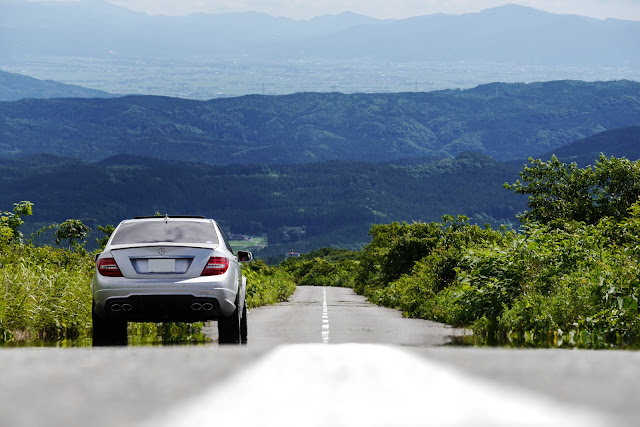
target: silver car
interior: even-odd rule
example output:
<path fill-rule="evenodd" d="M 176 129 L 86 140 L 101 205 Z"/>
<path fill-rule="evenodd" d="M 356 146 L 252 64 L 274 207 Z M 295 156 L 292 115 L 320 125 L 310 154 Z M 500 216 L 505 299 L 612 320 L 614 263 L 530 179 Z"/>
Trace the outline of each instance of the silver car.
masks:
<path fill-rule="evenodd" d="M 242 274 L 241 262 L 252 260 L 252 253 L 240 251 L 235 256 L 224 234 L 216 222 L 205 217 L 185 216 L 167 216 L 163 217 L 139 217 L 121 222 L 112 234 L 103 252 L 96 257 L 96 268 L 92 282 L 93 303 L 92 308 L 94 345 L 127 344 L 127 322 L 193 322 L 218 320 L 219 343 L 247 343 L 246 279 Z"/>

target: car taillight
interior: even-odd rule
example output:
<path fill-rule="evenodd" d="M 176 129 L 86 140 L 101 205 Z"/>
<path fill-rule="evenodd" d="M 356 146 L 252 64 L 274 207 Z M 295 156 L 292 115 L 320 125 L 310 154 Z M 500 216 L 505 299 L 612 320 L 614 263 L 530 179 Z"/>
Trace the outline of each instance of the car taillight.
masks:
<path fill-rule="evenodd" d="M 102 258 L 97 260 L 97 269 L 100 274 L 104 276 L 115 277 L 122 277 L 123 275 L 114 259 L 115 258 Z"/>
<path fill-rule="evenodd" d="M 229 259 L 222 257 L 210 257 L 201 275 L 202 276 L 220 275 L 225 273 L 229 266 Z"/>

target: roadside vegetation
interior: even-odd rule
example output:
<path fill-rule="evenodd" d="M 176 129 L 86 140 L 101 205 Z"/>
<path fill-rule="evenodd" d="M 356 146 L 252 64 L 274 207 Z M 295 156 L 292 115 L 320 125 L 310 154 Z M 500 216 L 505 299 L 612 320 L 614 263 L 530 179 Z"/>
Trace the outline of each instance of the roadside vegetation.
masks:
<path fill-rule="evenodd" d="M 45 227 L 40 233 L 53 232 L 55 240 L 60 247 L 34 245 L 31 239 L 26 241 L 20 231 L 24 218 L 32 214 L 33 206 L 29 201 L 15 204 L 12 212 L 0 212 L 0 345 L 57 345 L 66 346 L 91 344 L 91 279 L 94 268 L 93 254 L 84 249 L 88 228 L 78 220 L 69 220 L 57 225 Z M 259 260 L 253 264 L 245 266 L 245 274 L 248 278 L 248 304 L 250 308 L 286 300 L 295 291 L 295 284 L 290 274 L 276 268 L 267 266 Z M 190 324 L 169 323 L 163 324 L 129 323 L 130 342 L 135 344 L 182 341 L 206 341 L 201 332 L 202 323 Z M 106 237 L 113 231 L 113 226 L 99 227 Z M 106 238 L 101 238 L 101 245 L 106 244 Z"/>
<path fill-rule="evenodd" d="M 626 348 L 640 345 L 640 321 L 638 303 L 640 291 L 640 161 L 601 156 L 595 165 L 584 168 L 561 162 L 554 156 L 548 161 L 530 159 L 515 183 L 505 185 L 506 189 L 528 197 L 528 210 L 519 216 L 522 225 L 519 230 L 481 226 L 462 216 L 444 216 L 440 222 L 375 224 L 370 228 L 370 241 L 361 251 L 323 248 L 273 266 L 257 260 L 244 268 L 249 284 L 247 300 L 250 307 L 285 301 L 298 285 L 350 287 L 378 304 L 399 309 L 407 316 L 428 319 L 473 329 L 476 343 L 522 346 L 549 346 L 595 348 Z M 61 247 L 36 246 L 19 233 L 24 218 L 32 213 L 32 204 L 23 201 L 0 215 L 0 332 L 3 343 L 37 338 L 45 340 L 72 339 L 76 342 L 90 336 L 90 280 L 93 269 L 92 255 L 84 249 L 86 230 L 73 220 L 50 228 Z M 201 340 L 200 325 L 162 324 L 131 324 L 130 329 L 131 343 L 181 340 Z M 113 229 L 108 226 L 99 228 L 107 236 Z"/>
<path fill-rule="evenodd" d="M 262 260 L 256 260 L 248 264 L 243 268 L 243 273 L 247 279 L 247 304 L 248 308 L 252 308 L 276 303 L 286 301 L 292 295 L 295 290 L 296 286 L 292 275 L 280 268 L 266 265 Z"/>
<path fill-rule="evenodd" d="M 549 161 L 531 160 L 520 174 L 522 181 L 505 185 L 506 189 L 529 196 L 529 210 L 521 215 L 522 227 L 519 231 L 472 225 L 465 216 L 445 216 L 440 223 L 395 223 L 373 226 L 370 232 L 372 240 L 362 251 L 349 254 L 333 250 L 319 256 L 288 260 L 286 265 L 300 284 L 349 286 L 378 304 L 400 309 L 406 316 L 429 319 L 473 329 L 476 342 L 491 344 L 545 346 L 573 346 L 590 348 L 635 347 L 640 343 L 640 322 L 638 307 L 640 288 L 640 162 L 601 156 L 594 167 L 579 168 L 574 164 L 564 164 L 554 157 Z"/>

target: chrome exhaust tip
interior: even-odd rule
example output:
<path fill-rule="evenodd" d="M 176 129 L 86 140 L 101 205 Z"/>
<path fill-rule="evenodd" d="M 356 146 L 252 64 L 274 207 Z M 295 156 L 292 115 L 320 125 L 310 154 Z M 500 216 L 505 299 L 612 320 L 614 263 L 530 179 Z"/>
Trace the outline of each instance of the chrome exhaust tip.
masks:
<path fill-rule="evenodd" d="M 131 304 L 125 303 L 124 305 L 123 303 L 121 307 L 123 311 L 131 311 L 133 307 L 132 306 Z"/>
<path fill-rule="evenodd" d="M 120 304 L 112 304 L 110 308 L 112 312 L 117 312 L 121 311 L 122 307 Z"/>
<path fill-rule="evenodd" d="M 202 305 L 199 303 L 194 303 L 191 305 L 191 309 L 195 311 L 198 311 L 202 309 Z"/>
<path fill-rule="evenodd" d="M 213 304 L 209 303 L 205 303 L 202 305 L 202 309 L 208 311 L 212 310 L 213 308 Z"/>

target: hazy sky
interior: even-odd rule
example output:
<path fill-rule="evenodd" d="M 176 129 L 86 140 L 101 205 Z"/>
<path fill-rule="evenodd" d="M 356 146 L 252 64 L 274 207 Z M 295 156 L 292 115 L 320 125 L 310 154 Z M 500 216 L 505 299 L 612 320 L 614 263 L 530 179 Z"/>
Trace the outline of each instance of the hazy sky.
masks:
<path fill-rule="evenodd" d="M 305 19 L 326 14 L 336 14 L 346 11 L 350 11 L 378 18 L 400 18 L 437 13 L 458 14 L 468 12 L 475 12 L 488 8 L 511 3 L 515 3 L 555 13 L 584 15 L 602 19 L 610 17 L 640 21 L 640 0 L 461 0 L 107 0 L 113 3 L 135 10 L 151 14 L 184 15 L 195 12 L 220 13 L 226 12 L 253 11 L 263 12 L 275 16 L 284 16 L 296 19 Z"/>

